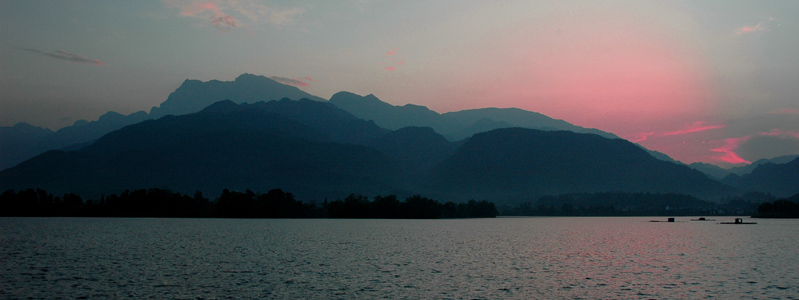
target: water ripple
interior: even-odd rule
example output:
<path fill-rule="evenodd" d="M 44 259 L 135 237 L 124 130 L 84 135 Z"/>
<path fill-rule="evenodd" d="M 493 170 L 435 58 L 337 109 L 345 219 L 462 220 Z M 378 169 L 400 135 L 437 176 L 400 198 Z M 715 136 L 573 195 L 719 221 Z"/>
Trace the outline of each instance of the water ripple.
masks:
<path fill-rule="evenodd" d="M 757 226 L 727 226 L 702 222 L 652 223 L 640 218 L 515 218 L 447 220 L 255 220 L 0 218 L 0 299 L 104 299 L 108 298 L 241 299 L 379 299 L 552 299 L 701 299 L 706 298 L 795 299 L 799 291 L 799 266 L 795 262 L 796 238 L 799 233 L 799 220 L 759 220 Z"/>

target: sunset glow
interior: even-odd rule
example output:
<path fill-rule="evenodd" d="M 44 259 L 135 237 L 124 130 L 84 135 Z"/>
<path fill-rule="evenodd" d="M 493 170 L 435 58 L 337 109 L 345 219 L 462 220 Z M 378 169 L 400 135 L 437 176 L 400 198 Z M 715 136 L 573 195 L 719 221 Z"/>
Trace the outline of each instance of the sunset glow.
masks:
<path fill-rule="evenodd" d="M 709 130 L 718 129 L 726 127 L 726 125 L 706 125 L 706 123 L 702 121 L 698 121 L 685 128 L 675 131 L 666 132 L 662 134 L 664 136 L 679 135 L 698 132 Z"/>
<path fill-rule="evenodd" d="M 339 0 L 0 0 L 0 273 L 0 299 L 108 298 L 201 299 L 796 299 L 799 291 L 799 104 L 799 0 Z"/>
<path fill-rule="evenodd" d="M 247 0 L 161 0 L 156 2 L 96 5 L 55 3 L 42 8 L 23 1 L 1 1 L 5 32 L 0 33 L 10 46 L 0 52 L 3 59 L 1 126 L 24 122 L 57 130 L 81 119 L 92 121 L 111 110 L 125 115 L 159 105 L 185 79 L 229 81 L 244 73 L 263 75 L 325 99 L 340 91 L 375 96 L 391 105 L 420 104 L 440 113 L 487 107 L 516 107 L 582 126 L 606 131 L 687 163 L 702 162 L 723 165 L 751 161 L 770 155 L 799 152 L 793 133 L 799 132 L 799 84 L 799 33 L 793 12 L 799 10 L 799 3 L 783 2 L 767 5 L 739 0 L 729 4 L 682 1 L 467 1 L 445 5 L 424 1 L 282 2 Z M 732 139 L 739 147 L 721 142 Z"/>
<path fill-rule="evenodd" d="M 715 159 L 731 164 L 739 164 L 744 163 L 748 164 L 752 162 L 742 159 L 735 151 L 741 144 L 747 141 L 751 137 L 747 136 L 745 137 L 724 139 L 724 145 L 720 147 L 711 149 L 711 151 L 723 154 L 719 157 L 712 157 Z"/>
<path fill-rule="evenodd" d="M 616 24 L 590 28 L 576 28 L 575 32 L 589 32 L 572 36 L 570 31 L 544 37 L 543 44 L 557 45 L 570 51 L 552 51 L 532 62 L 534 80 L 542 82 L 539 90 L 535 91 L 539 99 L 554 99 L 536 103 L 540 110 L 590 127 L 605 128 L 605 116 L 617 116 L 614 127 L 620 125 L 628 126 L 642 122 L 650 122 L 688 115 L 701 114 L 712 108 L 709 88 L 706 84 L 706 73 L 700 55 L 682 47 L 682 41 L 665 33 L 657 34 L 663 30 L 633 30 L 632 24 Z"/>

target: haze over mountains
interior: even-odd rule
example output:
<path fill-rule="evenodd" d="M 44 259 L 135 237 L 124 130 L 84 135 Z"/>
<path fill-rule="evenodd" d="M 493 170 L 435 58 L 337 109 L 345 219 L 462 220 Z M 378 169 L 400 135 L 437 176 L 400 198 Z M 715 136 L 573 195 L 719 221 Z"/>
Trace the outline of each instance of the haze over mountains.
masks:
<path fill-rule="evenodd" d="M 236 103 L 251 103 L 288 98 L 293 100 L 304 99 L 319 101 L 326 101 L 321 98 L 308 94 L 293 86 L 282 84 L 267 77 L 248 74 L 242 74 L 232 82 L 185 80 L 161 105 L 152 108 L 149 114 L 142 111 L 126 116 L 113 112 L 108 112 L 95 121 L 89 122 L 81 120 L 70 126 L 53 132 L 48 129 L 34 127 L 23 123 L 10 127 L 0 127 L 0 170 L 10 167 L 47 150 L 60 149 L 77 145 L 82 146 L 114 130 L 149 119 L 156 119 L 166 115 L 179 115 L 197 112 L 217 101 L 230 100 Z M 440 114 L 422 106 L 410 105 L 398 107 L 381 101 L 373 95 L 359 96 L 345 91 L 332 96 L 330 102 L 360 118 L 375 121 L 379 126 L 393 130 L 408 126 L 431 127 L 452 141 L 466 138 L 476 133 L 498 128 L 519 127 L 548 130 L 566 130 L 599 134 L 607 137 L 616 138 L 613 134 L 593 129 L 588 129 L 573 125 L 567 122 L 550 118 L 540 114 L 519 109 L 508 109 L 488 108 Z"/>
<path fill-rule="evenodd" d="M 0 127 L 0 170 L 5 169 L 50 149 L 79 148 L 111 131 L 149 119 L 155 119 L 168 114 L 179 115 L 197 112 L 209 105 L 220 100 L 230 100 L 236 103 L 250 103 L 287 98 L 295 100 L 302 99 L 325 101 L 321 98 L 308 94 L 293 86 L 282 84 L 267 77 L 248 74 L 242 74 L 232 82 L 185 80 L 161 105 L 152 108 L 149 114 L 141 111 L 126 116 L 115 112 L 108 112 L 95 121 L 80 120 L 55 132 L 23 123 L 10 127 Z M 379 126 L 389 129 L 397 129 L 408 126 L 431 127 L 452 141 L 460 140 L 477 133 L 499 128 L 518 127 L 547 130 L 564 130 L 602 135 L 609 138 L 618 138 L 613 133 L 576 126 L 562 120 L 553 119 L 538 113 L 512 108 L 492 108 L 476 109 L 440 114 L 425 107 L 416 105 L 394 106 L 381 101 L 373 95 L 361 96 L 346 92 L 340 92 L 331 97 L 330 102 L 360 118 L 375 121 Z M 662 160 L 672 161 L 666 154 L 649 151 Z"/>
<path fill-rule="evenodd" d="M 446 201 L 463 201 L 471 199 L 520 200 L 542 195 L 567 193 L 616 191 L 689 194 L 712 201 L 747 190 L 770 192 L 781 195 L 799 192 L 796 176 L 769 182 L 775 174 L 792 174 L 799 166 L 795 163 L 754 169 L 753 175 L 724 181 L 744 189 L 732 188 L 686 166 L 657 159 L 641 147 L 602 131 L 584 128 L 524 110 L 489 108 L 440 114 L 417 105 L 394 106 L 383 102 L 372 95 L 361 96 L 345 92 L 335 94 L 329 102 L 262 76 L 244 74 L 232 82 L 187 80 L 158 107 L 126 116 L 110 112 L 94 122 L 80 122 L 55 132 L 23 124 L 0 129 L 4 170 L 0 171 L 0 189 L 39 187 L 55 193 L 71 192 L 92 195 L 149 187 L 167 188 L 183 193 L 204 192 L 212 195 L 225 188 L 264 191 L 275 188 L 290 191 L 307 200 L 343 197 L 351 193 L 371 195 L 424 193 Z M 44 151 L 65 148 L 44 153 L 13 167 L 8 167 Z"/>
<path fill-rule="evenodd" d="M 10 167 L 47 150 L 84 145 L 114 130 L 149 119 L 156 119 L 168 114 L 179 115 L 197 112 L 217 101 L 229 99 L 239 103 L 250 103 L 287 98 L 298 100 L 302 98 L 324 101 L 324 99 L 306 93 L 293 86 L 285 85 L 263 76 L 242 74 L 233 82 L 186 80 L 160 105 L 152 108 L 149 114 L 143 110 L 126 116 L 115 112 L 108 112 L 95 121 L 80 120 L 69 126 L 54 132 L 48 129 L 36 127 L 23 123 L 10 127 L 0 127 L 0 170 Z"/>
<path fill-rule="evenodd" d="M 595 129 L 589 129 L 574 125 L 562 120 L 553 119 L 541 114 L 514 108 L 491 108 L 475 109 L 439 114 L 423 106 L 413 105 L 395 106 L 381 101 L 373 95 L 361 96 L 347 92 L 339 92 L 331 97 L 330 102 L 360 118 L 375 121 L 377 125 L 389 129 L 394 130 L 410 126 L 429 127 L 451 140 L 461 140 L 469 137 L 474 134 L 500 128 L 519 127 L 546 130 L 564 130 L 583 133 L 593 133 L 609 138 L 619 138 L 615 135 Z"/>
<path fill-rule="evenodd" d="M 292 191 L 305 200 L 343 197 L 350 193 L 373 195 L 422 193 L 446 201 L 464 201 L 472 199 L 524 200 L 533 196 L 574 192 L 630 191 L 686 193 L 700 197 L 712 198 L 733 194 L 734 190 L 684 166 L 657 160 L 632 143 L 619 139 L 609 139 L 593 134 L 513 128 L 498 129 L 478 134 L 461 145 L 448 141 L 430 129 L 410 127 L 392 131 L 379 127 L 373 122 L 359 119 L 329 103 L 303 99 L 298 101 L 284 100 L 239 105 L 229 101 L 218 102 L 197 113 L 145 121 L 110 133 L 88 146 L 76 151 L 50 151 L 0 173 L 3 188 L 39 187 L 55 193 L 71 192 L 94 195 L 128 189 L 159 187 L 186 193 L 197 191 L 212 194 L 226 188 L 262 191 L 278 188 Z"/>

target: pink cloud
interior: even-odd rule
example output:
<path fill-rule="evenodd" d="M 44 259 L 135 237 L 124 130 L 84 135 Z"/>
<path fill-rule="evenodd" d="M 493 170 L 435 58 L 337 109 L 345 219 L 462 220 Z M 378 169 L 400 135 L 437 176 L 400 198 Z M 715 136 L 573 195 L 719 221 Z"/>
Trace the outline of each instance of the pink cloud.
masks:
<path fill-rule="evenodd" d="M 784 131 L 780 129 L 772 129 L 771 131 L 759 133 L 759 135 L 763 136 L 778 137 L 791 137 L 799 139 L 799 132 L 791 131 Z"/>
<path fill-rule="evenodd" d="M 735 152 L 741 144 L 748 140 L 752 136 L 746 136 L 742 137 L 734 138 L 729 138 L 724 140 L 724 145 L 710 150 L 714 152 L 722 153 L 722 157 L 714 157 L 714 159 L 720 160 L 727 163 L 734 164 L 738 164 L 745 163 L 750 164 L 752 163 L 742 158 Z"/>
<path fill-rule="evenodd" d="M 237 27 L 237 23 L 236 19 L 222 11 L 216 1 L 193 1 L 189 2 L 185 1 L 178 1 L 177 0 L 168 2 L 181 10 L 181 15 L 189 17 L 195 17 L 209 20 L 211 24 L 220 29 L 227 30 Z"/>
<path fill-rule="evenodd" d="M 639 142 L 646 141 L 649 137 L 653 136 L 660 137 L 680 135 L 693 133 L 717 129 L 724 128 L 727 126 L 723 124 L 719 125 L 707 125 L 707 123 L 703 121 L 697 121 L 685 127 L 678 130 L 663 132 L 643 132 L 637 133 L 630 135 L 627 139 L 633 142 Z"/>
<path fill-rule="evenodd" d="M 398 55 L 397 51 L 397 47 L 385 53 L 385 55 L 390 57 L 387 64 L 392 66 L 384 67 L 385 70 L 392 71 L 394 70 L 398 67 L 396 66 L 400 66 L 404 65 L 404 61 L 402 61 L 402 56 L 396 56 Z"/>
<path fill-rule="evenodd" d="M 668 136 L 679 135 L 698 132 L 723 128 L 727 125 L 708 125 L 703 121 L 697 121 L 692 124 L 686 127 L 679 130 L 667 132 L 660 134 L 663 136 Z"/>
<path fill-rule="evenodd" d="M 62 50 L 58 50 L 54 52 L 50 52 L 42 51 L 36 49 L 30 48 L 19 48 L 19 49 L 34 53 L 41 55 L 47 56 L 61 60 L 74 63 L 90 64 L 95 65 L 104 65 L 106 64 L 96 59 L 89 58 Z"/>
<path fill-rule="evenodd" d="M 640 142 L 645 141 L 647 140 L 649 136 L 651 136 L 655 134 L 654 132 L 640 132 L 642 133 L 638 133 L 634 134 L 628 138 L 627 139 L 633 142 Z"/>
<path fill-rule="evenodd" d="M 768 31 L 771 29 L 765 24 L 767 23 L 770 25 L 775 25 L 779 26 L 779 22 L 773 18 L 770 18 L 769 20 L 762 22 L 758 23 L 757 25 L 751 26 L 743 26 L 736 29 L 736 35 L 749 34 L 756 32 L 763 31 Z"/>
<path fill-rule="evenodd" d="M 209 1 L 210 2 L 192 2 L 182 7 L 181 15 L 186 16 L 194 16 L 205 11 L 210 11 L 216 14 L 221 14 L 217 4 Z"/>
<path fill-rule="evenodd" d="M 269 77 L 274 80 L 283 84 L 292 85 L 292 86 L 305 87 L 310 85 L 310 83 L 303 81 L 299 79 L 285 78 L 287 77 L 271 76 L 273 77 Z"/>
<path fill-rule="evenodd" d="M 229 30 L 233 28 L 242 27 L 239 21 L 244 20 L 254 23 L 267 23 L 276 26 L 280 26 L 293 23 L 297 17 L 305 12 L 304 8 L 297 7 L 282 9 L 278 9 L 267 6 L 261 0 L 161 0 L 164 4 L 178 9 L 181 15 L 187 17 L 193 17 L 206 20 L 221 30 Z"/>

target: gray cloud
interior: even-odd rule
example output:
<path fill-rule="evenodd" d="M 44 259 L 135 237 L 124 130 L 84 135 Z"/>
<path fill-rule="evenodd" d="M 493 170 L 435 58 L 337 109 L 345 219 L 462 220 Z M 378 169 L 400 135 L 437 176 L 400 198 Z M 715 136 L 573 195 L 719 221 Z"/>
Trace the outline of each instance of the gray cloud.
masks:
<path fill-rule="evenodd" d="M 270 77 L 270 78 L 281 83 L 289 85 L 298 86 L 302 87 L 309 86 L 310 84 L 301 80 L 275 76 Z"/>
<path fill-rule="evenodd" d="M 282 9 L 266 6 L 258 0 L 227 0 L 207 1 L 185 0 L 161 0 L 165 5 L 180 9 L 181 16 L 188 17 L 192 17 L 209 20 L 217 28 L 224 31 L 239 27 L 246 27 L 247 23 L 251 24 L 264 23 L 276 26 L 281 26 L 293 23 L 296 18 L 305 12 L 305 9 L 297 7 Z M 239 24 L 241 20 L 244 24 Z"/>
<path fill-rule="evenodd" d="M 754 161 L 761 158 L 772 158 L 785 155 L 792 155 L 799 154 L 799 139 L 788 135 L 779 136 L 759 135 L 758 136 L 754 136 L 740 145 L 736 151 L 741 157 L 750 161 Z"/>
<path fill-rule="evenodd" d="M 54 58 L 65 61 L 76 63 L 88 64 L 97 65 L 104 65 L 106 64 L 96 59 L 89 58 L 62 50 L 58 50 L 54 52 L 47 52 L 31 48 L 19 48 L 19 49 L 33 53 Z"/>
<path fill-rule="evenodd" d="M 236 22 L 236 20 L 232 17 L 228 15 L 216 18 L 211 21 L 214 25 L 218 27 L 222 26 L 237 27 Z"/>

